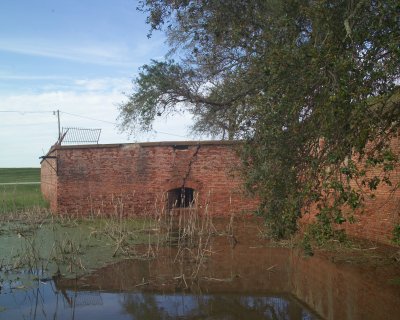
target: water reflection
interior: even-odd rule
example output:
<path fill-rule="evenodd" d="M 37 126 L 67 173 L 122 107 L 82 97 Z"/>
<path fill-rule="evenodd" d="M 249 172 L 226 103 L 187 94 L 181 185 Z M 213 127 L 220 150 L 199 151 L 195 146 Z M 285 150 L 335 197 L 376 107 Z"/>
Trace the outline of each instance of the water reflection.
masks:
<path fill-rule="evenodd" d="M 143 292 L 123 293 L 112 293 L 88 291 L 57 290 L 51 282 L 45 284 L 40 283 L 37 288 L 30 290 L 14 290 L 1 295 L 1 303 L 8 308 L 0 313 L 0 319 L 112 319 L 116 320 L 125 319 L 148 319 L 152 320 L 177 319 L 233 319 L 274 319 L 278 320 L 291 319 L 320 319 L 290 295 L 272 296 L 255 296 L 224 294 L 213 295 L 209 294 L 204 295 L 186 294 L 164 294 Z"/>
<path fill-rule="evenodd" d="M 307 310 L 295 300 L 290 297 L 277 296 L 273 297 L 263 297 L 232 295 L 166 295 L 144 294 L 129 294 L 124 297 L 123 305 L 127 313 L 131 314 L 134 319 L 237 319 L 297 319 L 316 319 L 309 310 Z"/>
<path fill-rule="evenodd" d="M 209 255 L 203 256 L 200 264 L 190 255 L 180 254 L 179 247 L 159 247 L 156 258 L 151 260 L 127 260 L 107 266 L 78 279 L 53 278 L 37 280 L 37 274 L 31 281 L 31 285 L 24 284 L 25 289 L 21 290 L 22 283 L 17 277 L 11 282 L 3 282 L 0 291 L 0 319 L 215 319 L 321 319 L 400 319 L 400 287 L 395 281 L 400 278 L 400 271 L 396 263 L 382 264 L 373 266 L 362 263 L 351 263 L 329 259 L 318 255 L 306 258 L 298 251 L 282 248 L 271 248 L 260 242 L 254 226 L 234 230 L 238 241 L 233 247 L 228 237 L 216 237 L 207 248 Z"/>

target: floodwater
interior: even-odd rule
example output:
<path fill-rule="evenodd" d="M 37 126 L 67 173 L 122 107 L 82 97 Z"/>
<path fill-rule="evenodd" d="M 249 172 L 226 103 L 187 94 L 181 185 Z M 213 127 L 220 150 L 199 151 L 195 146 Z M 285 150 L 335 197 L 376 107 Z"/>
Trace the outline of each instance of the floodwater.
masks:
<path fill-rule="evenodd" d="M 38 280 L 30 287 L 20 288 L 17 281 L 8 284 L 3 282 L 3 286 L 0 290 L 0 319 L 219 319 L 400 319 L 400 264 L 394 260 L 383 260 L 375 251 L 375 247 L 366 248 L 359 257 L 343 254 L 331 256 L 322 252 L 306 258 L 301 252 L 292 249 L 273 247 L 268 242 L 259 239 L 257 225 L 244 221 L 233 230 L 235 237 L 222 235 L 206 241 L 199 247 L 186 248 L 173 246 L 159 247 L 154 259 L 142 260 L 124 260 L 104 267 L 75 279 L 67 279 L 60 276 L 51 279 L 38 276 Z M 146 251 L 146 246 L 136 249 Z"/>
<path fill-rule="evenodd" d="M 4 319 L 319 319 L 306 307 L 291 297 L 282 295 L 272 295 L 254 296 L 227 294 L 180 294 L 136 292 L 112 293 L 100 291 L 67 290 L 59 291 L 51 285 L 46 286 L 42 284 L 35 290 L 6 297 L 4 301 L 9 304 L 9 309 L 3 312 Z"/>

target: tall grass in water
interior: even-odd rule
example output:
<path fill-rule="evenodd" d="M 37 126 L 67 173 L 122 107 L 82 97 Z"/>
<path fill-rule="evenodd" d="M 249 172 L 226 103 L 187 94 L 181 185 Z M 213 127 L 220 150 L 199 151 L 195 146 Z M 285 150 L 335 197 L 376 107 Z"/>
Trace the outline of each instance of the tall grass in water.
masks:
<path fill-rule="evenodd" d="M 201 271 L 204 270 L 208 259 L 213 253 L 212 247 L 214 236 L 228 236 L 228 238 L 234 238 L 233 229 L 234 215 L 232 209 L 229 218 L 224 220 L 225 224 L 217 229 L 214 223 L 214 217 L 208 206 L 208 194 L 207 200 L 201 206 L 195 205 L 184 208 L 163 209 L 159 214 L 158 220 L 161 224 L 159 230 L 163 230 L 168 245 L 176 248 L 175 255 L 173 261 L 176 272 L 174 280 L 178 281 L 179 285 L 185 289 L 190 288 L 197 284 L 201 278 L 214 279 L 210 277 L 205 277 Z M 193 201 L 194 204 L 198 204 L 198 194 Z"/>

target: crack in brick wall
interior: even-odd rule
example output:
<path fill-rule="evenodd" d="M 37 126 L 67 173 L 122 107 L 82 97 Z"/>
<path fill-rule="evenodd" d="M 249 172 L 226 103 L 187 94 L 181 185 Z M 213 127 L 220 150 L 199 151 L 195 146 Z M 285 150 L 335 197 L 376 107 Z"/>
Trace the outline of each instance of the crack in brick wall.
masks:
<path fill-rule="evenodd" d="M 186 181 L 187 181 L 190 175 L 192 169 L 192 165 L 195 160 L 196 159 L 200 149 L 201 145 L 200 144 L 196 147 L 195 151 L 190 159 L 188 166 L 188 169 L 183 179 L 182 185 L 181 189 L 185 188 Z"/>

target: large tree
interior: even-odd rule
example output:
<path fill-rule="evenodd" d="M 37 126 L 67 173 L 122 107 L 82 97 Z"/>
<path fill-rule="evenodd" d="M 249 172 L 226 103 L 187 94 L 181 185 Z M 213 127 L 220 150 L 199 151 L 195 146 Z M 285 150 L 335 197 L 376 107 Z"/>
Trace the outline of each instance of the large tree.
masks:
<path fill-rule="evenodd" d="M 358 208 L 363 200 L 363 185 L 373 190 L 381 180 L 390 185 L 389 172 L 398 158 L 390 149 L 389 142 L 393 135 L 398 134 L 400 123 L 399 87 L 400 75 L 400 6 L 397 0 L 374 1 L 370 0 L 290 0 L 286 1 L 274 0 L 148 0 L 140 2 L 139 9 L 147 13 L 150 33 L 160 29 L 166 32 L 171 49 L 170 56 L 176 60 L 154 61 L 143 67 L 136 81 L 136 89 L 119 111 L 123 129 L 138 128 L 148 131 L 155 117 L 185 110 L 192 113 L 196 122 L 192 130 L 230 139 L 240 138 L 246 142 L 242 152 L 248 190 L 258 195 L 261 200 L 259 213 L 265 217 L 275 237 L 284 237 L 296 231 L 297 220 L 309 204 L 318 201 L 319 220 L 327 226 L 331 222 L 341 223 L 350 217 L 343 214 L 342 207 Z M 367 176 L 352 160 L 355 155 L 371 165 L 381 165 L 385 173 L 383 177 Z M 360 189 L 349 183 L 351 179 L 360 179 Z"/>

